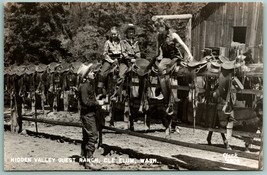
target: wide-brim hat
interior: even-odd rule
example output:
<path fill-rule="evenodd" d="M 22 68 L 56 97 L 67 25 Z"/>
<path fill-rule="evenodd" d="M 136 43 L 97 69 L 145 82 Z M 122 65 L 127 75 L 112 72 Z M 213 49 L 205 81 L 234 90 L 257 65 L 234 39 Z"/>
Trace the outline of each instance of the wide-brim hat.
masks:
<path fill-rule="evenodd" d="M 234 59 L 233 61 L 227 61 L 222 63 L 221 67 L 224 69 L 229 70 L 241 67 L 241 63 L 237 63 Z"/>
<path fill-rule="evenodd" d="M 93 63 L 91 63 L 88 65 L 82 64 L 79 69 L 78 68 L 77 74 L 81 76 L 81 78 L 83 78 L 90 72 L 91 68 L 93 65 Z"/>
<path fill-rule="evenodd" d="M 133 24 L 129 23 L 131 24 L 127 24 L 124 29 L 124 33 L 127 33 L 128 30 L 131 29 L 135 30 L 135 33 L 137 31 L 137 27 Z"/>
<path fill-rule="evenodd" d="M 146 69 L 147 67 L 150 63 L 148 60 L 144 59 L 137 59 L 133 67 L 133 71 L 139 75 L 139 76 L 143 76 L 147 74 L 148 72 L 149 74 L 149 70 Z"/>

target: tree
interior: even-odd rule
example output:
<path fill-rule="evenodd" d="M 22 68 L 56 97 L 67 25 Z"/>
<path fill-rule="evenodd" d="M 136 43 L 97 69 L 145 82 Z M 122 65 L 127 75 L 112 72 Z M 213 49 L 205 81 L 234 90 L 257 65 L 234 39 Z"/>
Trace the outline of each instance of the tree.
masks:
<path fill-rule="evenodd" d="M 51 62 L 65 60 L 69 62 L 78 60 L 83 61 L 89 61 L 95 59 L 101 59 L 106 34 L 112 26 L 117 26 L 122 31 L 126 23 L 132 23 L 138 26 L 138 38 L 142 56 L 149 59 L 156 55 L 156 33 L 153 27 L 153 22 L 151 19 L 153 15 L 168 15 L 189 13 L 194 14 L 207 3 L 194 3 L 184 2 L 180 3 L 164 2 L 160 3 L 156 2 L 94 2 L 86 3 L 82 2 L 76 3 L 70 2 L 68 3 L 9 3 L 5 4 L 5 65 L 17 63 L 20 64 L 29 62 L 38 63 L 43 63 L 47 64 Z M 184 33 L 185 25 L 184 21 L 173 20 L 170 24 L 176 29 L 180 36 L 184 39 Z M 122 38 L 126 37 L 122 33 Z"/>
<path fill-rule="evenodd" d="M 66 24 L 65 15 L 67 14 L 64 10 L 62 3 L 7 3 L 5 7 L 5 62 L 8 64 L 13 64 L 15 63 L 20 64 L 29 62 L 38 63 L 43 63 L 47 64 L 54 61 L 59 61 L 66 58 L 70 54 L 61 45 L 60 36 L 67 38 L 71 37 L 70 32 L 65 24 Z"/>

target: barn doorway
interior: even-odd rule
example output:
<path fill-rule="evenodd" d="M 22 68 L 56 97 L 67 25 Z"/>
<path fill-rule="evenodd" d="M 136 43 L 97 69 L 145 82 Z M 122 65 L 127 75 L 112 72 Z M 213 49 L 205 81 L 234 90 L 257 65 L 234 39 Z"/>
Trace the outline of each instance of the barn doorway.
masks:
<path fill-rule="evenodd" d="M 247 27 L 243 27 L 237 26 L 239 27 L 233 27 L 233 42 L 236 42 L 245 44 L 246 40 L 246 31 Z"/>

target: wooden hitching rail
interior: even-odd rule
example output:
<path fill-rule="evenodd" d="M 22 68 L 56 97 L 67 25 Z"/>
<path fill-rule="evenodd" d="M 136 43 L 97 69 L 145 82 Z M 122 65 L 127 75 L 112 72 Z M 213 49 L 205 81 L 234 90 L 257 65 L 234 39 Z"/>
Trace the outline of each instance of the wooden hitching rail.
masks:
<path fill-rule="evenodd" d="M 126 130 L 123 130 L 106 126 L 101 127 L 104 129 L 111 130 L 116 132 L 130 135 L 139 137 L 153 140 L 163 142 L 177 145 L 186 147 L 204 150 L 221 153 L 226 153 L 233 154 L 238 153 L 236 154 L 240 157 L 248 158 L 249 159 L 258 160 L 258 156 L 257 154 L 247 153 L 241 151 L 235 150 L 228 150 L 224 148 L 217 147 L 206 145 L 196 144 L 183 142 L 181 141 L 167 139 L 159 137 L 153 136 L 148 135 L 130 131 Z M 43 119 L 37 119 L 33 118 L 23 117 L 22 120 L 37 122 L 50 124 L 68 126 L 79 127 L 83 127 L 81 123 L 77 123 L 67 122 L 58 121 Z"/>

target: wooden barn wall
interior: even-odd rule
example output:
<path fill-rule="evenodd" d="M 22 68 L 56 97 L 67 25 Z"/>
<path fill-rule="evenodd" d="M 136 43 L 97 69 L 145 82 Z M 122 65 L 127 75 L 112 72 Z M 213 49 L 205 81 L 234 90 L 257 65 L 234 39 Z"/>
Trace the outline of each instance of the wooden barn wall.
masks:
<path fill-rule="evenodd" d="M 255 62 L 262 62 L 263 60 L 263 22 L 263 7 L 262 3 L 252 2 L 248 3 L 237 2 L 233 3 L 226 3 L 222 6 L 218 6 L 216 11 L 209 16 L 204 20 L 197 25 L 192 29 L 192 51 L 194 55 L 195 59 L 199 60 L 202 56 L 201 51 L 206 47 L 226 47 L 226 56 L 228 56 L 229 49 L 233 38 L 233 27 L 238 26 L 247 26 L 246 35 L 246 51 L 249 47 L 252 50 Z"/>

